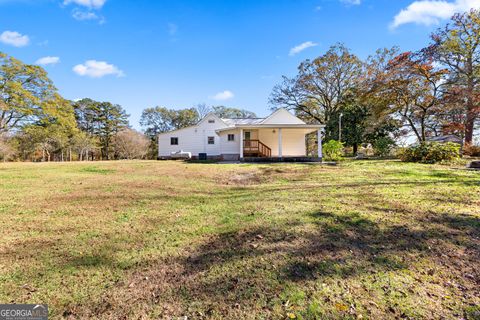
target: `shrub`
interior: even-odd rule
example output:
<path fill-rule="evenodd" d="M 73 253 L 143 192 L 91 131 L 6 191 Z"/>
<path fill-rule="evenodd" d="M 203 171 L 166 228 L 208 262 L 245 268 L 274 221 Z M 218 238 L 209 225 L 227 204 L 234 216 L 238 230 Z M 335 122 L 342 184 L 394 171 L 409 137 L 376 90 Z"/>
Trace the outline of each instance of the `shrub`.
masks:
<path fill-rule="evenodd" d="M 470 145 L 466 145 L 464 148 L 463 153 L 466 155 L 473 157 L 480 157 L 480 146 Z"/>
<path fill-rule="evenodd" d="M 335 140 L 331 140 L 324 144 L 323 145 L 323 150 L 324 158 L 327 160 L 333 161 L 337 161 L 341 159 L 343 155 L 343 150 L 344 146 L 343 143 Z"/>
<path fill-rule="evenodd" d="M 417 145 L 412 146 L 401 149 L 398 155 L 402 161 L 407 162 L 437 163 L 443 161 L 452 161 L 460 158 L 460 145 L 450 142 L 446 143 L 430 142 L 424 142 Z"/>
<path fill-rule="evenodd" d="M 374 154 L 377 156 L 384 157 L 389 156 L 393 148 L 396 145 L 394 140 L 392 138 L 388 137 L 378 137 L 380 138 L 376 139 L 373 145 L 374 150 Z"/>

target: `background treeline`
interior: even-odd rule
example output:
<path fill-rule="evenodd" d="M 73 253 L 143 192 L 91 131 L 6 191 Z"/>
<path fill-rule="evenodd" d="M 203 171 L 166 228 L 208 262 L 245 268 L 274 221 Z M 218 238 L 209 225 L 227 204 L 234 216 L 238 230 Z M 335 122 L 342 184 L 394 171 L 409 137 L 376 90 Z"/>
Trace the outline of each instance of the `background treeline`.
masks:
<path fill-rule="evenodd" d="M 464 152 L 479 152 L 479 148 L 474 146 L 474 134 L 480 119 L 480 11 L 472 10 L 462 14 L 456 14 L 448 24 L 434 33 L 426 47 L 416 52 L 402 52 L 397 48 L 381 49 L 363 61 L 342 44 L 336 44 L 320 57 L 300 63 L 295 77 L 285 77 L 273 90 L 270 99 L 271 108 L 286 107 L 308 123 L 326 124 L 325 141 L 340 140 L 356 154 L 360 146 L 371 145 L 381 155 L 386 155 L 401 137 L 412 136 L 421 144 L 434 137 L 450 135 L 464 142 Z M 0 160 L 47 161 L 100 160 L 146 158 L 155 159 L 157 155 L 156 136 L 160 133 L 193 125 L 209 112 L 214 112 L 221 117 L 238 118 L 257 117 L 254 113 L 245 110 L 220 106 L 211 107 L 203 104 L 188 109 L 148 108 L 143 111 L 140 121 L 144 134 L 130 128 L 127 113 L 120 105 L 86 99 L 71 101 L 62 98 L 45 71 L 39 66 L 27 64 L 0 52 Z M 315 155 L 315 136 L 309 138 L 308 151 Z"/>

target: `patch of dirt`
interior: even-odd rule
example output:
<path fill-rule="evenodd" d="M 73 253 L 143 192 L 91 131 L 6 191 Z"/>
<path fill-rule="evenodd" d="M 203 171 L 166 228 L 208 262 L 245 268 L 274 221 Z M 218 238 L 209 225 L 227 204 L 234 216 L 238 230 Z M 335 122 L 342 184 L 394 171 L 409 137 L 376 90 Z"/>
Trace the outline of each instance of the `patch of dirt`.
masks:
<path fill-rule="evenodd" d="M 296 167 L 292 166 L 276 167 L 269 166 L 267 167 L 258 167 L 256 170 L 239 172 L 238 170 L 233 171 L 228 175 L 224 179 L 224 184 L 229 185 L 255 185 L 264 183 L 274 181 L 278 179 L 285 179 L 294 181 L 299 180 L 304 180 L 306 175 L 310 172 L 311 169 L 307 167 Z"/>
<path fill-rule="evenodd" d="M 241 173 L 235 173 L 230 176 L 226 182 L 226 184 L 241 185 L 245 185 L 260 184 L 264 180 L 260 173 L 258 172 L 243 172 Z"/>

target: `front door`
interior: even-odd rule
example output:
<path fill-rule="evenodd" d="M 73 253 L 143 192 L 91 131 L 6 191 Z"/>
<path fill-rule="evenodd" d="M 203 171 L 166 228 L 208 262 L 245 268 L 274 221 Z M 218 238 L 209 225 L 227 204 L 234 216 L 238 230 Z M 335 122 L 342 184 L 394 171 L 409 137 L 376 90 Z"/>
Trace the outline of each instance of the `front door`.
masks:
<path fill-rule="evenodd" d="M 244 140 L 251 140 L 251 132 L 249 131 L 245 131 L 244 134 Z"/>

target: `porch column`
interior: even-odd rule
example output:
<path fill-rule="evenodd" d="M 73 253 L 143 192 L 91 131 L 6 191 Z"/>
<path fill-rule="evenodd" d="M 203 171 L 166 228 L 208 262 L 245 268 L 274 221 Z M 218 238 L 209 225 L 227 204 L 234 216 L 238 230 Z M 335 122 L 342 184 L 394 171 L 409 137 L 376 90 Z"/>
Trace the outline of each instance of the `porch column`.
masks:
<path fill-rule="evenodd" d="M 322 129 L 318 129 L 317 132 L 318 149 L 318 158 L 323 158 L 322 145 Z"/>
<path fill-rule="evenodd" d="M 241 160 L 244 156 L 244 136 L 243 129 L 240 129 L 240 158 Z"/>
<path fill-rule="evenodd" d="M 278 130 L 278 155 L 281 159 L 282 155 L 282 130 L 280 127 Z"/>

